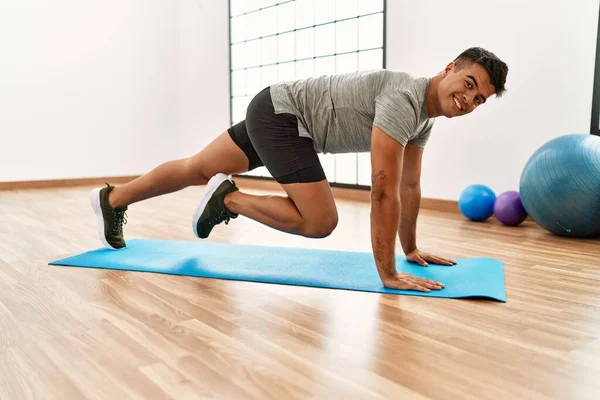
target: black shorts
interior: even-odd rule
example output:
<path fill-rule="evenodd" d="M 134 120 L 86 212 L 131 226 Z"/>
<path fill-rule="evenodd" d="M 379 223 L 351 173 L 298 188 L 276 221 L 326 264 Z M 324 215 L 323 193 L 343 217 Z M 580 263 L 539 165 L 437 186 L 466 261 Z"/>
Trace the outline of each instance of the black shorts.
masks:
<path fill-rule="evenodd" d="M 249 160 L 249 171 L 264 165 L 276 181 L 282 184 L 317 182 L 327 179 L 314 146 L 312 139 L 299 136 L 297 116 L 290 114 L 275 114 L 269 86 L 257 94 L 249 104 L 247 110 L 246 119 L 229 128 L 228 132 L 233 140 L 244 152 Z"/>

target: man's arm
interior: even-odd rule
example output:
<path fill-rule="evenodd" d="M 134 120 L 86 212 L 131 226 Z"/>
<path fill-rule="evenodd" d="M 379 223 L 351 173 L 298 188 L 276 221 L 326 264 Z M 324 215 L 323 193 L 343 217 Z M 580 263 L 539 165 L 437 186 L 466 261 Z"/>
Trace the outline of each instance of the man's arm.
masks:
<path fill-rule="evenodd" d="M 414 262 L 426 267 L 429 262 L 441 265 L 456 265 L 455 261 L 447 258 L 421 252 L 417 246 L 416 234 L 417 218 L 419 213 L 421 198 L 421 189 L 420 184 L 423 148 L 410 143 L 406 147 L 404 153 L 401 180 L 400 188 L 401 208 L 400 226 L 398 232 L 399 239 L 408 261 Z"/>
<path fill-rule="evenodd" d="M 400 188 L 402 164 L 404 148 L 400 143 L 390 137 L 378 128 L 374 126 L 372 130 L 371 149 L 371 167 L 372 171 L 371 194 L 371 237 L 374 255 L 379 275 L 384 285 L 386 280 L 393 279 L 396 273 L 395 258 L 395 241 L 400 219 Z"/>
<path fill-rule="evenodd" d="M 401 244 L 405 254 L 408 254 L 417 249 L 416 236 L 416 231 L 417 219 L 420 207 L 421 195 L 420 183 L 423 148 L 417 146 L 410 143 L 405 147 L 400 187 L 401 209 L 401 214 L 400 227 L 398 233 Z"/>
<path fill-rule="evenodd" d="M 376 266 L 381 280 L 385 287 L 396 289 L 408 289 L 428 292 L 432 289 L 438 290 L 444 287 L 441 283 L 430 280 L 418 278 L 408 274 L 396 272 L 395 259 L 395 242 L 400 223 L 400 187 L 402 171 L 402 162 L 404 155 L 404 147 L 378 128 L 374 126 L 372 130 L 371 156 L 372 178 L 371 201 L 371 239 Z"/>

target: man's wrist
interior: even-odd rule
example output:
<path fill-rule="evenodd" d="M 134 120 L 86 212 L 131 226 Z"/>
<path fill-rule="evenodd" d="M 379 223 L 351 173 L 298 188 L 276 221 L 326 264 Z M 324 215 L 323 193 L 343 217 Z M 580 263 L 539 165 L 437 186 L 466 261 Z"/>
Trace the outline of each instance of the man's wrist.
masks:
<path fill-rule="evenodd" d="M 409 186 L 401 188 L 401 193 L 402 209 L 399 228 L 398 231 L 400 240 L 404 253 L 407 254 L 417 249 L 416 231 L 420 202 L 420 186 Z"/>
<path fill-rule="evenodd" d="M 411 246 L 411 247 L 404 249 L 403 250 L 405 255 L 407 255 L 415 251 L 417 251 L 417 247 L 415 246 Z"/>
<path fill-rule="evenodd" d="M 381 275 L 380 278 L 381 282 L 384 286 L 389 283 L 394 281 L 396 278 L 397 273 L 395 273 L 391 275 Z"/>

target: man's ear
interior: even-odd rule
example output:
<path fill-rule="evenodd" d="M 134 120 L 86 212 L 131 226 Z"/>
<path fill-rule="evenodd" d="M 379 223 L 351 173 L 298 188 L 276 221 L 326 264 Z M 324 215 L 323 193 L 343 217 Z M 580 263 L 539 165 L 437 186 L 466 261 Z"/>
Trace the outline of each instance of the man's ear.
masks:
<path fill-rule="evenodd" d="M 451 70 L 455 68 L 456 64 L 455 62 L 451 62 L 445 67 L 444 71 L 444 75 L 447 75 Z"/>

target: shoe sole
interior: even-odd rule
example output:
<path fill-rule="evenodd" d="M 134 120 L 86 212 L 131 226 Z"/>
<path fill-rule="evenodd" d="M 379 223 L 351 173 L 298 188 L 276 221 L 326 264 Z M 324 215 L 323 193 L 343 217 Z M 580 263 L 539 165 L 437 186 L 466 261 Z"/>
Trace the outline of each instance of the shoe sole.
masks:
<path fill-rule="evenodd" d="M 192 224 L 193 231 L 196 237 L 203 239 L 199 235 L 197 229 L 198 222 L 208 203 L 208 202 L 216 190 L 224 181 L 229 179 L 227 174 L 219 173 L 210 179 L 206 187 L 204 196 L 202 200 L 195 210 L 193 219 Z"/>
<path fill-rule="evenodd" d="M 104 234 L 105 229 L 104 220 L 100 204 L 100 188 L 96 188 L 90 192 L 89 196 L 91 205 L 95 213 L 97 218 L 97 222 L 98 232 L 100 239 L 104 246 L 112 250 L 119 250 L 111 246 L 107 241 Z"/>

